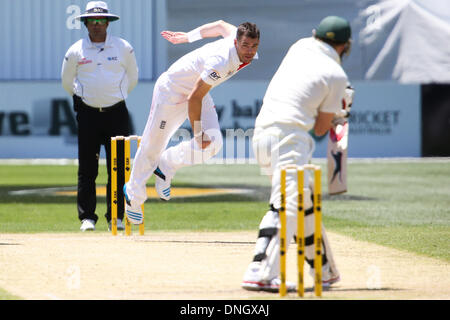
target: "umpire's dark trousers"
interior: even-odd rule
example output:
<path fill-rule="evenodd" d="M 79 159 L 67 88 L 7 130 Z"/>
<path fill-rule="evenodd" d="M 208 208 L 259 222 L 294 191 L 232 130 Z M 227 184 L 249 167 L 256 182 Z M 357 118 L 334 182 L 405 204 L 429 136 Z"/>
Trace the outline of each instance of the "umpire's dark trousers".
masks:
<path fill-rule="evenodd" d="M 98 218 L 96 214 L 96 180 L 98 173 L 98 168 L 101 145 L 105 147 L 108 177 L 106 199 L 107 211 L 105 215 L 108 222 L 111 220 L 111 199 L 110 195 L 111 185 L 110 166 L 111 168 L 111 149 L 110 138 L 114 136 L 128 136 L 130 133 L 130 125 L 129 116 L 125 101 L 121 101 L 113 106 L 107 108 L 99 109 L 91 107 L 85 104 L 80 97 L 74 95 L 73 98 L 78 126 L 78 158 L 79 162 L 78 175 L 78 188 L 77 199 L 78 215 L 81 222 L 84 219 L 91 219 L 97 222 Z M 118 218 L 123 220 L 123 212 L 118 212 Z"/>

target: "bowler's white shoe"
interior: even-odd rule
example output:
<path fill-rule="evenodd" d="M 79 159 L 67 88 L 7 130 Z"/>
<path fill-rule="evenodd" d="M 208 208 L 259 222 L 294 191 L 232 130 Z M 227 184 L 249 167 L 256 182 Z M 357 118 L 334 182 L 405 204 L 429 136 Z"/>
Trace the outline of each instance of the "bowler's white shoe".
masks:
<path fill-rule="evenodd" d="M 121 219 L 117 219 L 117 230 L 121 231 L 126 229 L 125 228 Z"/>
<path fill-rule="evenodd" d="M 81 221 L 81 225 L 80 230 L 84 232 L 85 231 L 94 231 L 95 229 L 95 224 L 94 220 L 89 219 L 85 219 Z"/>
<path fill-rule="evenodd" d="M 126 202 L 125 207 L 125 211 L 129 221 L 133 224 L 137 225 L 142 224 L 143 218 L 143 212 L 141 206 L 132 207 L 134 206 L 132 206 L 126 191 L 126 188 L 127 184 L 124 184 L 123 188 L 123 192 L 125 197 Z"/>
<path fill-rule="evenodd" d="M 124 230 L 125 230 L 125 228 L 121 219 L 117 219 L 117 230 L 121 231 Z M 111 231 L 112 229 L 111 222 L 112 221 L 108 222 L 108 231 Z"/>
<path fill-rule="evenodd" d="M 164 174 L 160 169 L 158 166 L 154 173 L 156 177 L 155 182 L 155 189 L 161 200 L 165 200 L 166 201 L 170 200 L 171 192 L 171 179 L 165 175 Z"/>

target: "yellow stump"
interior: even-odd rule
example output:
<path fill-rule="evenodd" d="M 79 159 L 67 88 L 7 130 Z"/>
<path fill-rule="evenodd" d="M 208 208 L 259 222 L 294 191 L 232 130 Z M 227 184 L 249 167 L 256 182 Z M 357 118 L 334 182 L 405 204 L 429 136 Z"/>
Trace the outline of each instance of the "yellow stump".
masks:
<path fill-rule="evenodd" d="M 314 205 L 315 227 L 314 237 L 315 253 L 314 265 L 315 273 L 315 294 L 320 297 L 322 293 L 322 246 L 321 223 L 321 219 L 322 213 L 321 202 L 322 198 L 321 193 L 321 171 L 318 167 L 314 172 L 314 179 L 315 183 L 314 186 Z"/>
<path fill-rule="evenodd" d="M 304 170 L 312 170 L 314 173 L 314 188 L 313 192 L 314 204 L 313 210 L 315 219 L 314 234 L 314 248 L 315 252 L 314 261 L 315 276 L 314 280 L 315 288 L 315 295 L 320 297 L 322 293 L 322 244 L 321 223 L 322 215 L 321 202 L 322 198 L 321 193 L 321 170 L 319 166 L 308 164 L 303 166 L 292 165 L 288 165 L 281 168 L 280 184 L 281 206 L 279 211 L 280 225 L 280 296 L 284 297 L 287 293 L 286 280 L 286 256 L 288 243 L 286 237 L 286 215 L 287 211 L 286 188 L 286 173 L 288 169 L 294 169 L 297 173 L 298 198 L 297 201 L 297 254 L 298 280 L 297 293 L 299 297 L 304 297 L 304 272 L 305 250 L 305 236 L 304 232 L 305 224 L 304 217 L 305 213 L 304 202 Z"/>
<path fill-rule="evenodd" d="M 117 189 L 117 142 L 115 138 L 111 138 L 111 227 L 112 235 L 117 235 L 117 205 L 118 201 L 117 196 L 118 198 Z"/>
<path fill-rule="evenodd" d="M 280 223 L 280 282 L 281 280 L 280 286 L 279 293 L 281 297 L 285 296 L 287 292 L 286 283 L 286 254 L 287 250 L 286 237 L 286 170 L 281 169 L 281 179 L 280 183 L 281 191 L 281 206 L 279 211 Z"/>
<path fill-rule="evenodd" d="M 130 169 L 130 141 L 129 137 L 126 137 L 124 143 L 124 179 L 125 183 L 129 181 L 131 167 Z M 127 236 L 131 236 L 131 224 L 125 212 L 124 214 L 125 226 L 125 232 Z M 125 203 L 125 196 L 123 200 Z M 124 207 L 125 209 L 125 205 L 124 203 Z"/>
<path fill-rule="evenodd" d="M 305 249 L 304 232 L 305 228 L 304 223 L 304 189 L 304 173 L 303 169 L 299 169 L 301 170 L 297 170 L 298 197 L 297 208 L 297 253 L 298 275 L 298 283 L 297 290 L 298 296 L 303 297 L 304 295 L 304 271 Z"/>
<path fill-rule="evenodd" d="M 118 187 L 124 187 L 122 186 L 118 186 L 118 160 L 117 151 L 118 153 L 117 144 L 117 140 L 123 140 L 124 146 L 124 165 L 123 169 L 125 183 L 129 181 L 131 172 L 131 161 L 130 140 L 136 140 L 138 149 L 142 138 L 138 136 L 131 136 L 127 137 L 121 136 L 111 137 L 111 227 L 113 235 L 117 235 L 117 225 L 118 205 L 118 201 L 122 201 L 122 199 L 118 199 Z M 124 213 L 125 234 L 129 237 L 132 233 L 132 226 L 125 212 Z M 144 222 L 138 226 L 140 235 L 144 235 Z M 142 211 L 144 211 L 144 205 L 142 205 Z M 123 199 L 124 203 L 125 199 Z"/>
<path fill-rule="evenodd" d="M 140 235 L 144 235 L 145 231 L 145 226 L 144 222 L 145 218 L 144 211 L 144 205 L 141 206 L 143 215 L 143 220 L 141 224 L 139 226 L 139 231 Z M 137 140 L 137 148 L 139 149 L 141 141 L 141 137 L 138 137 Z"/>

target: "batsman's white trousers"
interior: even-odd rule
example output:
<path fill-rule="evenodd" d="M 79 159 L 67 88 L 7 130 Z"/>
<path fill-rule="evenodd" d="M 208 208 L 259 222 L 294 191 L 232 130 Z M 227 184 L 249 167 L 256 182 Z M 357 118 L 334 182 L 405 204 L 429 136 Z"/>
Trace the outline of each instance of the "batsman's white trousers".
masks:
<path fill-rule="evenodd" d="M 168 179 L 172 179 L 179 168 L 203 163 L 219 152 L 222 147 L 222 136 L 217 115 L 212 97 L 208 94 L 204 97 L 202 104 L 201 123 L 203 131 L 211 138 L 211 144 L 206 148 L 202 150 L 194 140 L 189 137 L 183 136 L 184 140 L 177 145 L 167 149 L 166 148 L 171 138 L 180 127 L 188 118 L 188 102 L 186 97 L 180 99 L 180 95 L 170 92 L 165 74 L 163 74 L 155 84 L 150 112 L 142 137 L 141 143 L 135 156 L 133 166 L 127 186 L 127 190 L 132 206 L 138 206 L 144 203 L 147 198 L 146 183 L 158 165 Z M 182 101 L 175 104 L 174 97 Z"/>
<path fill-rule="evenodd" d="M 268 175 L 271 179 L 271 193 L 270 202 L 274 208 L 279 209 L 281 205 L 280 188 L 280 180 L 281 168 L 286 165 L 296 165 L 301 166 L 309 163 L 315 148 L 315 143 L 310 135 L 296 126 L 280 125 L 266 128 L 255 127 L 253 142 L 254 153 L 261 168 L 261 173 Z M 279 239 L 278 232 L 272 234 L 269 230 L 280 229 L 279 215 L 275 212 L 269 210 L 260 223 L 260 236 L 257 240 L 255 247 L 255 257 L 263 257 L 259 273 L 261 281 L 269 281 L 279 276 Z M 286 219 L 287 223 L 286 230 L 287 239 L 292 239 L 296 233 L 297 223 L 297 205 L 298 193 L 296 172 L 288 171 L 286 177 Z M 323 264 L 323 278 L 326 280 L 338 274 L 323 223 L 322 230 L 327 263 Z M 304 192 L 305 210 L 312 208 L 311 193 L 313 185 L 310 171 L 305 171 L 304 178 Z M 314 215 L 310 214 L 305 216 L 305 238 L 311 238 L 314 233 Z M 314 245 L 306 245 L 305 250 L 306 259 L 310 261 L 314 259 Z"/>
<path fill-rule="evenodd" d="M 295 127 L 278 125 L 265 128 L 255 127 L 253 139 L 253 147 L 255 156 L 261 169 L 261 173 L 269 176 L 272 183 L 270 202 L 276 208 L 280 208 L 280 178 L 281 168 L 286 165 L 296 165 L 301 166 L 309 163 L 311 159 L 315 146 L 314 141 L 308 133 Z M 286 181 L 286 196 L 288 213 L 296 214 L 296 207 L 297 187 L 296 174 L 287 174 Z M 310 171 L 305 171 L 305 179 L 304 183 L 305 189 L 305 208 L 312 206 L 309 195 L 310 195 L 309 183 Z"/>

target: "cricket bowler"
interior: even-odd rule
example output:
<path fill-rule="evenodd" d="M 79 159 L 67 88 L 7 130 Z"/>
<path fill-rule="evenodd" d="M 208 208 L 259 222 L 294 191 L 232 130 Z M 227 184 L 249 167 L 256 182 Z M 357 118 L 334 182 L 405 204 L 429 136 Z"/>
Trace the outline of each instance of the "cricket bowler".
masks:
<path fill-rule="evenodd" d="M 243 23 L 236 27 L 224 21 L 220 20 L 199 27 L 187 33 L 183 32 L 164 31 L 160 34 L 171 43 L 178 44 L 196 41 L 205 38 L 223 37 L 220 39 L 209 43 L 183 56 L 173 64 L 160 76 L 155 84 L 150 112 L 142 137 L 142 141 L 136 154 L 129 182 L 124 185 L 124 192 L 126 199 L 126 212 L 130 221 L 135 224 L 141 224 L 143 216 L 141 206 L 147 198 L 146 183 L 153 173 L 156 175 L 155 189 L 162 200 L 170 200 L 171 180 L 179 168 L 203 163 L 221 151 L 223 141 L 217 114 L 213 100 L 209 93 L 211 89 L 226 81 L 250 64 L 256 58 L 260 39 L 260 31 L 255 24 L 248 22 Z M 171 137 L 188 118 L 193 132 L 193 138 L 166 149 Z"/>

